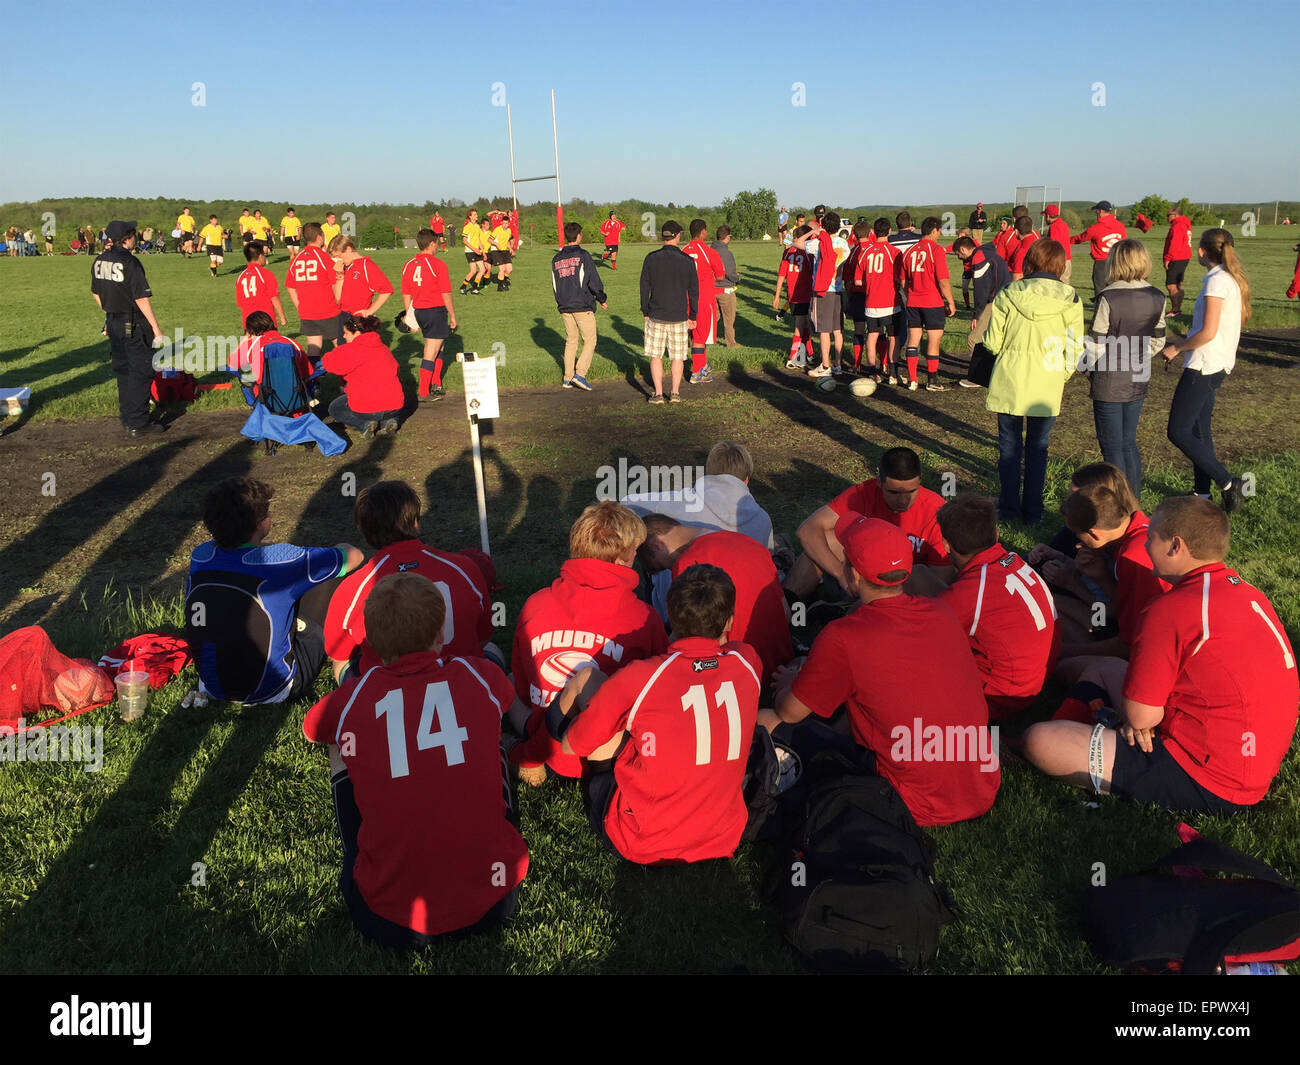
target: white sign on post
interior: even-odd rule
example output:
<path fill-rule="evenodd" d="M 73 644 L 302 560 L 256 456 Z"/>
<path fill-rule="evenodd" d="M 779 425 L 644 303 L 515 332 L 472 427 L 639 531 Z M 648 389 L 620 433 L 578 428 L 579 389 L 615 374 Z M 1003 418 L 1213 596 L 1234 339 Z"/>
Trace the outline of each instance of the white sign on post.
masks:
<path fill-rule="evenodd" d="M 467 411 L 467 415 L 483 420 L 499 418 L 499 404 L 495 356 L 479 356 L 472 353 L 464 353 L 461 358 Z"/>

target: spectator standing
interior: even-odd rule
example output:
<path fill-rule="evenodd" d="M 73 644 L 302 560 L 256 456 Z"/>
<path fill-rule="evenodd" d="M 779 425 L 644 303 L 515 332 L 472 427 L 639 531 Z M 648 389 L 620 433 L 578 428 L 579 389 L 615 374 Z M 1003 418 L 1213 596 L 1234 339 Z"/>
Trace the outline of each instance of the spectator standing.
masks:
<path fill-rule="evenodd" d="M 579 223 L 569 222 L 564 225 L 565 246 L 552 259 L 553 291 L 565 329 L 566 338 L 564 352 L 563 387 L 591 391 L 587 377 L 594 354 L 597 336 L 595 308 L 598 303 L 602 309 L 607 308 L 607 297 L 592 256 L 580 247 L 582 228 Z M 582 342 L 581 355 L 577 352 L 580 338 Z"/>
<path fill-rule="evenodd" d="M 661 228 L 661 247 L 645 257 L 640 279 L 640 298 L 645 330 L 645 354 L 649 361 L 654 392 L 649 398 L 650 404 L 664 404 L 662 359 L 666 348 L 671 364 L 671 402 L 680 402 L 679 390 L 685 361 L 689 353 L 690 337 L 700 305 L 699 282 L 696 265 L 679 247 L 682 228 L 675 220 L 668 220 Z"/>
<path fill-rule="evenodd" d="M 1065 248 L 1067 255 L 1065 270 L 1061 279 L 1067 284 L 1071 283 L 1072 266 L 1072 241 L 1068 223 L 1060 215 L 1059 204 L 1049 204 L 1043 212 L 1048 222 L 1046 235 L 1051 239 L 1055 240 Z"/>
<path fill-rule="evenodd" d="M 1070 239 L 1072 244 L 1089 242 L 1092 261 L 1092 279 L 1095 303 L 1106 284 L 1108 269 L 1107 259 L 1110 249 L 1127 235 L 1126 227 L 1114 216 L 1110 201 L 1102 200 L 1095 204 L 1092 209 L 1096 214 L 1096 222 Z"/>
<path fill-rule="evenodd" d="M 725 224 L 718 227 L 715 232 L 715 239 L 710 245 L 722 261 L 724 269 L 724 277 L 717 281 L 715 293 L 718 311 L 724 327 L 725 347 L 733 348 L 738 346 L 735 338 L 736 298 L 736 290 L 738 286 L 738 270 L 734 256 L 730 250 L 731 232 L 729 227 Z"/>
<path fill-rule="evenodd" d="M 982 203 L 978 203 L 975 208 L 970 214 L 968 221 L 968 226 L 971 231 L 970 235 L 977 246 L 983 243 L 983 235 L 987 225 L 987 216 Z"/>

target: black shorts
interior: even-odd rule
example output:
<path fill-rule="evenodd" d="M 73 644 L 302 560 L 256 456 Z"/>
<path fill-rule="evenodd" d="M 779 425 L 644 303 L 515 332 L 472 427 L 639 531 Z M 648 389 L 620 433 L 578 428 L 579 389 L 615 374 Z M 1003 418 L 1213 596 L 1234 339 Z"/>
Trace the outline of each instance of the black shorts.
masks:
<path fill-rule="evenodd" d="M 1166 268 L 1166 275 L 1165 282 L 1166 286 L 1182 284 L 1184 279 L 1186 270 L 1189 260 L 1172 260 Z"/>
<path fill-rule="evenodd" d="M 250 230 L 241 234 L 242 241 L 246 244 L 252 242 L 255 238 L 253 232 Z"/>
<path fill-rule="evenodd" d="M 1249 808 L 1231 802 L 1213 793 L 1194 780 L 1173 758 L 1158 735 L 1153 738 L 1153 752 L 1147 755 L 1137 744 L 1131 746 L 1117 734 L 1115 758 L 1110 789 L 1113 794 L 1139 802 L 1150 803 L 1174 810 L 1191 810 L 1213 813 L 1232 813 Z"/>
<path fill-rule="evenodd" d="M 604 249 L 605 253 L 617 252 L 619 248 L 619 244 L 605 244 Z"/>
<path fill-rule="evenodd" d="M 945 324 L 946 316 L 942 307 L 907 307 L 907 319 L 909 328 L 914 328 L 922 325 L 927 330 L 935 330 L 942 331 Z"/>
<path fill-rule="evenodd" d="M 790 310 L 794 317 L 808 317 L 810 314 L 810 302 L 804 302 L 802 303 L 794 303 L 790 304 Z"/>
<path fill-rule="evenodd" d="M 856 293 L 849 296 L 845 310 L 845 315 L 849 318 L 856 324 L 865 321 L 866 317 L 865 298 L 865 294 L 858 294 Z"/>
<path fill-rule="evenodd" d="M 296 236 L 291 236 L 289 237 L 285 237 L 283 242 L 288 247 L 300 247 L 300 237 Z"/>
<path fill-rule="evenodd" d="M 421 335 L 426 339 L 446 339 L 450 332 L 448 311 L 445 306 L 430 308 L 414 308 L 414 315 L 420 328 Z"/>
<path fill-rule="evenodd" d="M 224 248 L 219 245 L 209 245 L 204 248 L 205 253 L 211 256 L 224 257 Z"/>
<path fill-rule="evenodd" d="M 336 338 L 340 335 L 343 318 L 342 314 L 318 320 L 300 319 L 300 336 L 320 336 L 327 339 Z"/>
<path fill-rule="evenodd" d="M 483 257 L 480 253 L 467 251 L 465 254 L 466 261 L 470 264 L 476 264 L 482 261 Z"/>
<path fill-rule="evenodd" d="M 898 314 L 894 314 L 887 317 L 866 317 L 866 330 L 868 334 L 878 334 L 883 333 L 894 338 L 899 335 L 897 328 Z"/>
<path fill-rule="evenodd" d="M 605 818 L 617 787 L 612 765 L 609 770 L 602 772 L 594 772 L 583 781 L 582 788 L 583 799 L 590 827 L 597 837 L 609 851 L 621 857 L 609 838 L 605 828 Z"/>

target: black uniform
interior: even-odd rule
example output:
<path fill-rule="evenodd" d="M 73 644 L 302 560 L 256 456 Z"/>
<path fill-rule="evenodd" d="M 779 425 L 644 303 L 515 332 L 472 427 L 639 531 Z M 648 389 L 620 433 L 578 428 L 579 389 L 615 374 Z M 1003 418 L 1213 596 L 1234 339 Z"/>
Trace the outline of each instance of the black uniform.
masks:
<path fill-rule="evenodd" d="M 143 266 L 129 250 L 116 245 L 96 258 L 92 268 L 92 292 L 99 297 L 107 317 L 106 328 L 110 343 L 112 369 L 117 378 L 120 418 L 126 429 L 137 430 L 148 424 L 151 385 L 153 374 L 153 331 L 134 301 L 151 295 Z"/>

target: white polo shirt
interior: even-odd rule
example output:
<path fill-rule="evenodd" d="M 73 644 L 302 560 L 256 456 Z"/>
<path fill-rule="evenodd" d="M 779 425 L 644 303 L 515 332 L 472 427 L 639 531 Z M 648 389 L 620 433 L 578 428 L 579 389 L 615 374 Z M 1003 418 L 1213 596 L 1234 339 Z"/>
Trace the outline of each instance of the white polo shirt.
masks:
<path fill-rule="evenodd" d="M 1221 265 L 1211 269 L 1206 275 L 1202 289 L 1195 303 L 1191 332 L 1192 336 L 1202 328 L 1205 314 L 1205 303 L 1207 296 L 1221 298 L 1223 302 L 1218 330 L 1214 339 L 1192 350 L 1183 352 L 1183 368 L 1197 370 L 1206 375 L 1212 375 L 1222 371 L 1230 374 L 1234 366 L 1241 330 L 1242 301 L 1239 285 Z"/>

